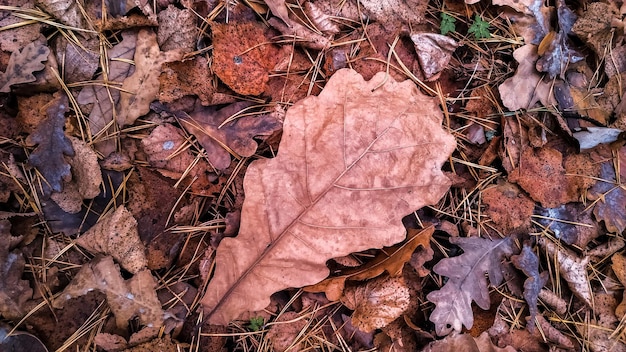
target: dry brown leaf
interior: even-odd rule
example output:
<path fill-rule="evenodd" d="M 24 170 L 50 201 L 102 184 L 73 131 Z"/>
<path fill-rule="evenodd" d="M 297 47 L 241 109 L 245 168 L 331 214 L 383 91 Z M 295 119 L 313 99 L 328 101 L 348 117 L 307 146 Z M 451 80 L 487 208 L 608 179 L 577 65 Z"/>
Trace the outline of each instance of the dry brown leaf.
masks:
<path fill-rule="evenodd" d="M 157 39 L 159 47 L 163 51 L 167 51 L 179 49 L 186 53 L 195 50 L 196 46 L 196 38 L 197 34 L 196 21 L 197 18 L 193 11 L 186 9 L 177 9 L 174 5 L 170 5 L 165 9 L 158 13 L 158 19 L 159 25 L 157 33 Z"/>
<path fill-rule="evenodd" d="M 511 111 L 522 109 L 530 109 L 539 101 L 545 106 L 549 106 L 555 103 L 553 95 L 551 92 L 551 83 L 543 81 L 541 76 L 534 66 L 539 57 L 537 53 L 537 46 L 531 44 L 527 44 L 515 50 L 513 55 L 519 65 L 513 77 L 509 78 L 498 87 L 503 104 L 506 107 Z"/>
<path fill-rule="evenodd" d="M 501 352 L 516 352 L 515 348 L 508 346 L 504 348 L 500 348 L 493 344 L 487 332 L 483 332 L 480 336 L 476 338 L 467 333 L 463 334 L 452 334 L 444 338 L 444 339 L 432 342 L 423 349 L 422 352 Z"/>
<path fill-rule="evenodd" d="M 163 64 L 161 73 L 159 77 L 160 87 L 158 98 L 162 103 L 171 103 L 185 96 L 196 95 L 200 100 L 203 106 L 231 103 L 235 101 L 234 96 L 216 92 L 214 85 L 215 77 L 211 72 L 207 59 L 201 56 L 197 56 L 190 60 L 172 62 Z"/>
<path fill-rule="evenodd" d="M 551 325 L 542 315 L 537 315 L 536 320 L 537 324 L 546 339 L 554 343 L 559 347 L 568 350 L 572 350 L 574 347 L 574 345 L 570 339 L 562 332 Z"/>
<path fill-rule="evenodd" d="M 212 166 L 219 170 L 227 169 L 231 163 L 231 152 L 237 157 L 250 157 L 256 152 L 258 145 L 254 138 L 270 136 L 274 132 L 280 129 L 284 111 L 277 105 L 274 112 L 259 115 L 249 114 L 236 115 L 241 114 L 244 109 L 251 107 L 252 103 L 243 101 L 229 105 L 219 110 L 214 107 L 197 107 L 190 115 L 179 118 L 181 123 L 191 134 L 195 135 L 198 141 L 207 152 L 208 158 Z"/>
<path fill-rule="evenodd" d="M 157 95 L 159 90 L 159 77 L 163 63 L 180 60 L 182 57 L 182 53 L 179 49 L 165 52 L 161 52 L 157 44 L 157 38 L 155 33 L 147 29 L 143 29 L 138 32 L 136 48 L 134 57 L 135 65 L 135 70 L 133 74 L 124 80 L 121 90 L 118 112 L 117 121 L 120 126 L 130 125 L 134 123 L 137 118 L 149 112 L 151 102 L 157 99 Z"/>
<path fill-rule="evenodd" d="M 217 251 L 215 275 L 209 285 L 202 301 L 208 322 L 224 325 L 246 310 L 259 310 L 267 306 L 270 294 L 288 287 L 299 287 L 319 282 L 330 274 L 325 264 L 328 259 L 367 249 L 393 245 L 403 240 L 405 231 L 400 220 L 406 214 L 427 204 L 435 204 L 449 187 L 450 182 L 439 169 L 455 147 L 454 138 L 441 128 L 442 115 L 438 106 L 432 98 L 422 95 L 411 81 L 399 83 L 381 73 L 366 82 L 356 71 L 345 69 L 334 73 L 318 97 L 307 97 L 290 108 L 285 119 L 280 150 L 276 158 L 255 161 L 248 167 L 244 182 L 246 196 L 243 207 L 241 227 L 237 238 L 223 238 Z"/>
<path fill-rule="evenodd" d="M 524 244 L 522 251 L 519 255 L 515 255 L 511 257 L 511 261 L 518 269 L 522 270 L 527 277 L 524 283 L 524 290 L 523 294 L 524 298 L 527 303 L 529 311 L 529 323 L 526 325 L 530 332 L 533 332 L 535 327 L 535 318 L 539 313 L 537 305 L 539 295 L 542 289 L 548 281 L 548 272 L 539 273 L 539 259 L 528 244 Z"/>
<path fill-rule="evenodd" d="M 88 29 L 85 18 L 81 9 L 82 5 L 78 2 L 73 0 L 35 0 L 35 3 L 48 13 L 64 24 L 73 27 L 83 29 Z"/>
<path fill-rule="evenodd" d="M 304 344 L 297 341 L 298 337 L 302 337 L 301 332 L 308 326 L 308 321 L 305 317 L 301 317 L 297 312 L 287 312 L 280 315 L 272 324 L 266 336 L 271 341 L 272 351 L 281 352 L 289 351 L 292 352 L 299 352 L 304 348 Z"/>
<path fill-rule="evenodd" d="M 0 37 L 0 50 L 10 53 L 23 48 L 31 43 L 39 40 L 43 36 L 40 32 L 43 24 L 42 22 L 36 22 L 25 25 L 24 19 L 14 15 L 15 11 L 0 10 L 0 28 L 4 28 Z M 4 0 L 1 5 L 19 7 L 22 11 L 33 10 L 35 5 L 33 0 Z M 19 22 L 21 25 L 15 28 L 10 27 Z"/>
<path fill-rule="evenodd" d="M 93 290 L 97 290 L 106 294 L 108 304 L 115 317 L 117 328 L 126 329 L 131 318 L 138 317 L 141 324 L 150 327 L 158 327 L 162 325 L 164 314 L 155 290 L 157 283 L 148 269 L 137 272 L 130 280 L 123 280 L 118 267 L 113 261 L 112 257 L 100 257 L 83 266 L 63 292 L 51 304 L 56 308 L 61 308 L 72 298 L 84 295 Z"/>
<path fill-rule="evenodd" d="M 100 75 L 97 80 L 105 80 L 102 85 L 88 85 L 83 88 L 76 99 L 79 104 L 84 105 L 93 104 L 88 120 L 90 135 L 99 142 L 95 143 L 95 148 L 106 157 L 116 150 L 116 144 L 114 139 L 106 139 L 102 138 L 114 133 L 115 129 L 113 125 L 116 113 L 115 108 L 120 98 L 120 91 L 116 88 L 110 88 L 110 85 L 120 84 L 125 79 L 134 72 L 135 66 L 127 62 L 134 57 L 137 35 L 133 32 L 126 31 L 122 33 L 123 40 L 107 52 L 107 56 L 108 67 L 104 68 L 107 72 L 107 75 Z"/>
<path fill-rule="evenodd" d="M 327 298 L 332 301 L 338 300 L 342 295 L 346 281 L 360 281 L 374 278 L 386 272 L 393 277 L 397 277 L 401 275 L 404 264 L 410 260 L 413 253 L 419 245 L 425 248 L 430 248 L 430 240 L 435 228 L 432 226 L 422 230 L 408 229 L 407 234 L 407 239 L 401 244 L 382 249 L 381 253 L 365 265 L 353 269 L 349 269 L 343 272 L 338 276 L 330 277 L 314 285 L 305 287 L 304 290 L 308 292 L 325 292 Z"/>
<path fill-rule="evenodd" d="M 611 46 L 613 34 L 616 29 L 611 27 L 614 20 L 619 18 L 619 14 L 615 12 L 613 7 L 608 4 L 600 2 L 590 3 L 586 10 L 582 12 L 582 16 L 578 18 L 572 28 L 573 33 L 575 34 L 594 50 L 597 55 L 602 58 L 606 55 L 606 50 Z"/>
<path fill-rule="evenodd" d="M 48 47 L 37 42 L 33 42 L 27 45 L 21 51 L 17 50 L 12 53 L 4 73 L 0 73 L 0 92 L 5 93 L 10 92 L 10 87 L 17 84 L 34 82 L 38 79 L 32 73 L 43 70 L 46 65 L 42 63 L 48 60 L 48 56 L 50 52 Z"/>
<path fill-rule="evenodd" d="M 420 24 L 424 19 L 428 2 L 423 0 L 358 0 L 365 13 L 373 20 L 383 23 L 387 29 L 391 29 L 397 26 L 399 22 L 410 26 Z"/>
<path fill-rule="evenodd" d="M 134 274 L 138 273 L 147 267 L 147 260 L 145 254 L 145 248 L 139 237 L 137 229 L 137 222 L 133 216 L 124 206 L 120 206 L 113 212 L 105 216 L 95 225 L 84 234 L 76 239 L 76 243 L 92 252 L 110 255 L 126 270 Z"/>
<path fill-rule="evenodd" d="M 531 217 L 533 214 L 535 204 L 520 188 L 513 184 L 499 179 L 499 184 L 488 188 L 481 192 L 482 201 L 487 207 L 484 212 L 493 222 L 498 230 L 502 233 L 506 235 L 513 233 L 518 233 L 530 230 L 531 222 Z"/>
<path fill-rule="evenodd" d="M 402 277 L 395 278 L 387 276 L 383 276 L 363 283 L 355 287 L 348 287 L 345 291 L 341 301 L 348 309 L 354 310 L 352 317 L 352 324 L 360 330 L 367 333 L 386 326 L 393 321 L 398 318 L 406 311 L 409 306 L 410 296 L 409 289 L 406 285 Z"/>
<path fill-rule="evenodd" d="M 0 313 L 4 318 L 11 319 L 18 319 L 25 313 L 24 308 L 24 303 L 32 297 L 33 290 L 29 287 L 29 282 L 21 279 L 25 265 L 25 260 L 20 250 L 14 250 L 14 247 L 22 240 L 22 236 L 12 236 L 10 232 L 11 224 L 8 220 L 0 220 L 0 277 L 3 277 L 0 281 Z"/>
<path fill-rule="evenodd" d="M 91 80 L 100 63 L 100 43 L 99 38 L 95 36 L 91 37 L 86 40 L 81 40 L 79 45 L 73 42 L 68 41 L 63 35 L 58 35 L 52 46 L 54 49 L 57 61 L 59 64 L 59 69 L 63 74 L 63 80 L 65 84 L 87 81 Z"/>
<path fill-rule="evenodd" d="M 102 174 L 98 162 L 97 156 L 93 149 L 80 139 L 70 136 L 69 139 L 71 141 L 74 152 L 74 156 L 69 158 L 68 162 L 71 168 L 72 180 L 65 183 L 61 192 L 52 193 L 51 198 L 65 211 L 69 213 L 77 213 L 81 210 L 84 199 L 92 199 L 100 194 L 100 187 L 103 182 Z"/>
<path fill-rule="evenodd" d="M 154 129 L 147 138 L 142 139 L 141 143 L 144 151 L 148 156 L 148 160 L 151 166 L 157 168 L 160 173 L 165 176 L 174 179 L 179 179 L 185 171 L 194 161 L 194 157 L 189 148 L 183 149 L 184 144 L 187 142 L 183 134 L 183 131 L 170 124 L 163 124 Z"/>
<path fill-rule="evenodd" d="M 211 28 L 213 35 L 213 58 L 212 69 L 219 78 L 234 91 L 243 95 L 259 95 L 265 91 L 269 80 L 269 72 L 278 62 L 278 56 L 279 50 L 277 46 L 271 43 L 266 35 L 266 28 L 256 22 L 245 22 L 243 23 L 230 23 L 226 24 L 212 23 Z"/>
<path fill-rule="evenodd" d="M 554 237 L 567 244 L 573 245 L 582 248 L 586 248 L 589 242 L 603 234 L 598 222 L 593 218 L 591 213 L 583 203 L 568 203 L 556 208 L 541 208 L 537 210 L 536 214 L 545 217 L 536 219 L 536 221 L 554 233 Z"/>
<path fill-rule="evenodd" d="M 452 55 L 458 46 L 458 43 L 450 37 L 438 34 L 430 33 L 413 33 L 410 37 L 414 44 L 421 68 L 424 73 L 426 80 L 433 80 L 437 78 L 437 74 L 447 67 L 452 57 Z"/>
<path fill-rule="evenodd" d="M 65 112 L 69 109 L 67 96 L 63 93 L 58 93 L 55 99 L 50 102 L 46 110 L 47 119 L 41 122 L 37 128 L 27 139 L 27 143 L 33 145 L 38 145 L 36 149 L 32 152 L 29 158 L 29 163 L 37 168 L 44 178 L 44 193 L 48 193 L 50 189 L 57 192 L 62 190 L 62 181 L 70 176 L 70 166 L 63 155 L 71 156 L 75 155 L 70 141 L 66 136 L 64 131 L 65 121 Z"/>
<path fill-rule="evenodd" d="M 622 285 L 626 286 L 626 256 L 620 253 L 612 255 L 612 267 L 613 271 Z M 624 289 L 621 303 L 617 307 L 615 310 L 615 315 L 619 318 L 617 319 L 622 319 L 626 313 L 626 291 Z"/>
<path fill-rule="evenodd" d="M 556 244 L 542 237 L 538 242 L 546 252 L 550 260 L 555 261 L 560 267 L 559 273 L 567 283 L 573 293 L 589 306 L 592 306 L 592 295 L 586 267 L 589 262 L 589 257 L 587 256 L 580 258 L 570 250 L 563 248 L 558 248 Z"/>

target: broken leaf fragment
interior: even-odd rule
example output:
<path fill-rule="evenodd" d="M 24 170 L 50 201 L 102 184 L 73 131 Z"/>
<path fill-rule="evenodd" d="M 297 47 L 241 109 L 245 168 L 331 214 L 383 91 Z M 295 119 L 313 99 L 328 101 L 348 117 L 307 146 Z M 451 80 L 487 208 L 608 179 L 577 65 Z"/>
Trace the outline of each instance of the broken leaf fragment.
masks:
<path fill-rule="evenodd" d="M 352 315 L 352 324 L 360 330 L 367 333 L 386 326 L 393 321 L 398 318 L 409 308 L 410 296 L 409 290 L 402 277 L 394 278 L 387 276 L 383 276 L 363 283 L 355 287 L 348 287 L 341 300 L 346 307 L 354 311 Z"/>
<path fill-rule="evenodd" d="M 300 287 L 318 282 L 329 275 L 326 260 L 366 249 L 393 245 L 403 240 L 406 233 L 401 221 L 403 216 L 425 205 L 436 203 L 448 189 L 450 182 L 440 169 L 455 147 L 454 138 L 441 127 L 442 114 L 434 100 L 420 93 L 413 82 L 407 81 L 399 83 L 380 73 L 367 82 L 355 71 L 343 68 L 332 76 L 319 96 L 305 98 L 290 108 L 285 119 L 280 150 L 276 158 L 256 160 L 248 168 L 244 181 L 246 196 L 242 210 L 240 231 L 236 238 L 224 238 L 217 249 L 215 274 L 201 302 L 208 320 L 213 324 L 226 324 L 247 310 L 260 310 L 267 306 L 272 293 L 290 287 Z"/>
<path fill-rule="evenodd" d="M 131 318 L 138 317 L 141 324 L 150 327 L 158 327 L 162 325 L 164 314 L 155 290 L 157 282 L 147 268 L 137 273 L 129 280 L 123 280 L 118 267 L 110 256 L 97 258 L 84 265 L 65 289 L 51 304 L 56 308 L 61 308 L 72 298 L 84 295 L 95 289 L 106 294 L 108 304 L 115 317 L 117 328 L 126 329 Z"/>

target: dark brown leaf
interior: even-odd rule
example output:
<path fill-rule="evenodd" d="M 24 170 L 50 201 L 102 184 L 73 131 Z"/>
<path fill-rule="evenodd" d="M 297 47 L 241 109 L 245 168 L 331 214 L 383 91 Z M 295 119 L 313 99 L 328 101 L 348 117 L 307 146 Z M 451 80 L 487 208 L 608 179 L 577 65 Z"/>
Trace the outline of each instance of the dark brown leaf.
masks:
<path fill-rule="evenodd" d="M 537 306 L 539 293 L 548 280 L 548 273 L 546 272 L 539 273 L 539 259 L 528 244 L 524 244 L 522 251 L 519 255 L 515 255 L 511 257 L 511 261 L 518 269 L 522 270 L 527 277 L 524 283 L 524 298 L 528 304 L 529 312 L 529 317 L 527 327 L 532 333 L 535 328 L 535 318 L 538 314 L 538 310 Z"/>
<path fill-rule="evenodd" d="M 0 278 L 0 313 L 6 318 L 14 319 L 21 317 L 24 313 L 24 303 L 32 297 L 32 290 L 29 285 L 29 282 L 21 279 L 25 265 L 25 260 L 20 250 L 13 250 L 16 244 L 21 241 L 21 237 L 13 237 L 10 232 L 11 225 L 8 220 L 0 220 Z"/>
<path fill-rule="evenodd" d="M 0 92 L 6 93 L 10 92 L 10 87 L 17 84 L 34 82 L 38 79 L 32 73 L 43 70 L 46 66 L 42 62 L 47 61 L 50 52 L 48 47 L 37 42 L 33 42 L 24 47 L 22 51 L 17 50 L 13 52 L 9 60 L 8 65 L 4 73 L 0 73 Z"/>

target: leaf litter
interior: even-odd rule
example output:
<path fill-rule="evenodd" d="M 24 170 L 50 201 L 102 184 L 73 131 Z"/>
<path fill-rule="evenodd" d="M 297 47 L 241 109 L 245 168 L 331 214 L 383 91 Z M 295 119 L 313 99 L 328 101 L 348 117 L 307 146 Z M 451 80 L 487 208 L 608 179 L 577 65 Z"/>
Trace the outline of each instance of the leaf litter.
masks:
<path fill-rule="evenodd" d="M 50 350 L 270 350 L 406 351 L 455 349 L 457 344 L 476 350 L 623 350 L 623 319 L 624 145 L 624 12 L 621 2 L 570 3 L 533 0 L 455 3 L 450 1 L 284 1 L 212 2 L 192 1 L 105 3 L 38 0 L 6 1 L 0 11 L 0 107 L 0 190 L 4 217 L 0 316 L 13 332 L 0 338 L 0 347 L 35 336 Z"/>

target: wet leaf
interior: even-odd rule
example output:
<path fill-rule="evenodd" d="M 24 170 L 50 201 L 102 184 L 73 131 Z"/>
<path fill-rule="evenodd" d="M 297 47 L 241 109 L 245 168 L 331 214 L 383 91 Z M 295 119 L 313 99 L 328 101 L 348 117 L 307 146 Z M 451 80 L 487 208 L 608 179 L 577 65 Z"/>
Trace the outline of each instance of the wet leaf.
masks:
<path fill-rule="evenodd" d="M 381 73 L 366 83 L 356 71 L 345 69 L 333 74 L 319 97 L 308 97 L 290 108 L 285 119 L 280 150 L 276 158 L 253 161 L 247 170 L 243 186 L 247 195 L 243 205 L 241 226 L 237 238 L 224 238 L 217 249 L 215 275 L 209 285 L 202 301 L 208 322 L 224 325 L 246 310 L 259 310 L 268 305 L 270 293 L 289 287 L 299 287 L 319 282 L 330 274 L 324 263 L 329 259 L 372 248 L 392 245 L 404 239 L 405 231 L 400 220 L 404 215 L 425 205 L 437 202 L 451 184 L 439 169 L 455 147 L 454 138 L 441 128 L 442 115 L 434 100 L 421 94 L 411 81 L 398 83 Z"/>
<path fill-rule="evenodd" d="M 162 325 L 164 314 L 155 290 L 157 282 L 147 269 L 138 272 L 131 279 L 123 280 L 118 267 L 113 261 L 112 257 L 100 257 L 83 266 L 63 292 L 52 303 L 55 308 L 61 308 L 73 298 L 84 295 L 93 290 L 97 290 L 106 294 L 107 301 L 115 317 L 117 328 L 126 329 L 131 318 L 138 317 L 141 324 L 150 327 L 158 327 Z"/>
<path fill-rule="evenodd" d="M 4 73 L 0 73 L 0 92 L 6 93 L 10 92 L 10 86 L 18 84 L 35 82 L 36 78 L 33 73 L 43 70 L 46 66 L 42 63 L 48 60 L 49 51 L 48 47 L 37 42 L 32 42 L 23 48 L 21 51 L 17 50 L 12 53 Z"/>
<path fill-rule="evenodd" d="M 451 243 L 459 246 L 464 252 L 461 256 L 443 259 L 434 266 L 433 271 L 440 275 L 448 277 L 446 284 L 439 290 L 430 292 L 427 296 L 428 301 L 433 302 L 436 306 L 429 319 L 434 323 L 437 334 L 441 336 L 446 335 L 453 331 L 461 332 L 462 326 L 471 329 L 474 320 L 471 305 L 472 301 L 476 302 L 479 307 L 485 310 L 490 309 L 489 289 L 485 272 L 489 277 L 489 281 L 495 286 L 500 284 L 504 278 L 500 268 L 500 262 L 504 257 L 512 254 L 514 250 L 514 245 L 511 239 L 492 240 L 474 237 L 468 238 L 450 238 Z"/>
<path fill-rule="evenodd" d="M 64 180 L 70 176 L 70 166 L 63 155 L 73 156 L 74 152 L 71 142 L 66 136 L 64 131 L 65 119 L 65 113 L 68 109 L 68 97 L 63 93 L 59 93 L 55 99 L 51 101 L 46 109 L 47 118 L 41 122 L 32 134 L 28 136 L 27 143 L 33 145 L 37 145 L 36 149 L 32 152 L 29 158 L 29 163 L 38 169 L 44 179 L 44 193 L 48 193 L 51 187 L 52 191 L 61 192 Z"/>
<path fill-rule="evenodd" d="M 353 286 L 347 288 L 341 301 L 346 307 L 354 311 L 352 315 L 352 324 L 360 330 L 366 333 L 372 332 L 376 329 L 382 328 L 401 316 L 406 311 L 409 306 L 410 296 L 409 290 L 402 277 L 394 278 L 387 276 L 383 276 L 378 278 L 365 282 L 355 287 Z"/>

